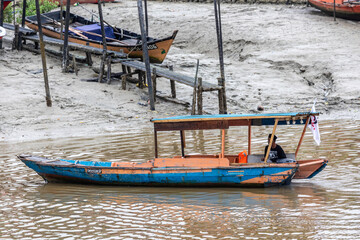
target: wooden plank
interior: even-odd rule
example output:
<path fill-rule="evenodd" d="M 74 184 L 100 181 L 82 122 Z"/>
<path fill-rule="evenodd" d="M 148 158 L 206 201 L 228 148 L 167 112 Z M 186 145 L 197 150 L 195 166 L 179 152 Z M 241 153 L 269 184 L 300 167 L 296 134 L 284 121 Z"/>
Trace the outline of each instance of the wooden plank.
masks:
<path fill-rule="evenodd" d="M 165 131 L 186 130 L 194 130 L 215 129 L 228 129 L 229 127 L 228 121 L 213 121 L 211 122 L 198 122 L 186 123 L 188 122 L 180 123 L 156 123 L 155 122 L 154 127 L 156 131 Z"/>

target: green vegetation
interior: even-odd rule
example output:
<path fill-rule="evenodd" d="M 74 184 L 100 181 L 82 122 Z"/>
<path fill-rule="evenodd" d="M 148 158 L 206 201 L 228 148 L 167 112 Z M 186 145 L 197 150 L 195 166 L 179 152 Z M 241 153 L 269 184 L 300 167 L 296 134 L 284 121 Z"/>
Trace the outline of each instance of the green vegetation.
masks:
<path fill-rule="evenodd" d="M 56 8 L 57 8 L 58 4 L 53 2 L 50 0 L 41 0 L 39 1 L 40 7 L 40 13 L 43 13 L 48 12 Z M 4 22 L 13 22 L 14 15 L 12 3 L 10 3 L 6 8 L 4 11 Z M 36 7 L 35 0 L 27 0 L 26 3 L 27 6 L 26 11 L 26 16 L 29 16 L 36 15 Z M 16 7 L 16 22 L 21 23 L 22 12 L 23 6 L 23 1 L 21 1 L 20 4 L 16 4 L 15 9 Z"/>

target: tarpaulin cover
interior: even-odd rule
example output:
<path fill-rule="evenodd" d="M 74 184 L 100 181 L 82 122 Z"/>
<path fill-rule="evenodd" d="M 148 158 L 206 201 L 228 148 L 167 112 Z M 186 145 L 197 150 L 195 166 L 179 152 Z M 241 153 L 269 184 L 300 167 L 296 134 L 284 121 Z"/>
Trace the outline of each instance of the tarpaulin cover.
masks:
<path fill-rule="evenodd" d="M 101 28 L 100 24 L 96 23 L 96 24 L 87 25 L 76 27 L 75 29 L 82 31 L 81 33 L 90 39 L 98 41 L 102 41 L 101 32 Z M 109 26 L 104 26 L 105 31 L 105 35 L 106 37 L 115 39 L 115 37 L 113 29 Z M 99 35 L 101 36 L 96 36 L 85 32 L 87 32 L 94 33 Z M 109 40 L 108 38 L 107 40 Z"/>

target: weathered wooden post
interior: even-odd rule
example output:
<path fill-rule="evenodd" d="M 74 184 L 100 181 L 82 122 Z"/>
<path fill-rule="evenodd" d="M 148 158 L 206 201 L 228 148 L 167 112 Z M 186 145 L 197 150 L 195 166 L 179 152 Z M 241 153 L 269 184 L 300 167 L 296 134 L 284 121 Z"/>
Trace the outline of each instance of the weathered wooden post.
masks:
<path fill-rule="evenodd" d="M 91 53 L 90 52 L 86 52 L 86 63 L 90 66 L 94 65 L 93 64 L 92 57 L 91 58 Z"/>
<path fill-rule="evenodd" d="M 220 114 L 224 113 L 224 107 L 223 100 L 224 102 L 223 95 L 223 89 L 222 87 L 218 90 L 218 94 L 219 108 L 219 113 L 222 113 Z M 218 84 L 220 87 L 222 83 L 222 79 L 221 78 L 217 78 L 218 82 Z"/>
<path fill-rule="evenodd" d="M 193 94 L 192 107 L 191 111 L 191 115 L 195 115 L 195 107 L 196 101 L 197 85 L 198 87 L 197 81 L 197 77 L 199 65 L 199 60 L 198 58 L 197 63 L 195 77 L 194 81 Z"/>
<path fill-rule="evenodd" d="M 108 56 L 107 59 L 107 84 L 111 84 L 111 56 Z"/>
<path fill-rule="evenodd" d="M 147 4 L 147 0 L 144 0 L 145 15 L 145 20 L 146 32 L 146 36 L 149 36 L 149 32 L 148 19 L 148 15 Z"/>
<path fill-rule="evenodd" d="M 17 49 L 15 50 L 19 50 L 19 26 L 20 25 L 16 24 L 14 26 L 14 36 L 15 34 L 12 48 L 12 50 Z"/>
<path fill-rule="evenodd" d="M 217 36 L 218 46 L 219 58 L 220 66 L 221 80 L 219 83 L 220 85 L 223 89 L 221 93 L 222 94 L 221 99 L 222 99 L 221 103 L 223 106 L 218 111 L 222 114 L 226 114 L 227 112 L 226 96 L 225 89 L 225 75 L 224 70 L 223 49 L 222 35 L 221 20 L 220 0 L 214 0 L 215 19 L 216 25 Z M 219 99 L 220 101 L 220 96 Z"/>
<path fill-rule="evenodd" d="M 121 76 L 122 84 L 122 90 L 126 90 L 126 78 L 127 78 L 126 74 L 124 74 Z"/>
<path fill-rule="evenodd" d="M 101 1 L 98 1 L 98 8 L 100 21 L 102 37 L 103 47 L 103 53 L 101 62 L 100 66 L 100 70 L 99 75 L 98 82 L 101 82 L 103 77 L 104 69 L 105 62 L 107 54 L 107 50 L 106 39 L 104 26 L 102 10 L 101 3 Z"/>
<path fill-rule="evenodd" d="M 142 5 L 142 0 L 138 0 L 137 4 L 138 6 L 139 20 L 141 32 L 142 41 L 143 59 L 145 63 L 146 73 L 146 77 L 148 85 L 148 90 L 150 102 L 150 108 L 151 110 L 155 110 L 154 99 L 153 89 L 152 85 L 151 74 L 149 58 L 148 52 L 147 39 L 144 27 L 144 21 Z"/>
<path fill-rule="evenodd" d="M 70 0 L 67 0 L 66 8 L 65 21 L 65 31 L 64 38 L 63 53 L 62 70 L 64 72 L 68 72 L 68 58 L 69 56 L 68 41 L 69 23 L 70 19 Z"/>
<path fill-rule="evenodd" d="M 155 103 L 156 101 L 156 96 L 157 88 L 157 84 L 156 80 L 157 78 L 156 69 L 154 66 L 153 71 L 152 79 L 153 85 L 154 101 Z"/>
<path fill-rule="evenodd" d="M 24 27 L 25 27 L 25 20 L 26 14 L 27 0 L 23 0 L 23 4 L 22 15 L 22 21 L 21 26 Z"/>
<path fill-rule="evenodd" d="M 202 115 L 203 113 L 203 100 L 202 95 L 203 91 L 202 84 L 202 78 L 200 77 L 199 76 L 198 81 L 197 95 L 198 109 L 198 115 Z"/>
<path fill-rule="evenodd" d="M 36 12 L 38 25 L 38 29 L 40 46 L 42 60 L 43 70 L 44 79 L 46 96 L 46 102 L 48 107 L 51 107 L 52 105 L 49 86 L 48 81 L 47 68 L 46 63 L 45 48 L 43 40 L 42 27 L 41 22 L 40 11 L 39 0 L 37 0 L 35 1 L 36 5 Z M 71 0 L 67 0 L 69 1 Z"/>
<path fill-rule="evenodd" d="M 3 27 L 3 18 L 4 10 L 3 12 L 4 4 L 4 0 L 0 0 L 0 27 Z M 2 49 L 2 39 L 0 39 L 0 49 Z"/>
<path fill-rule="evenodd" d="M 60 0 L 60 39 L 63 40 L 63 0 Z"/>
<path fill-rule="evenodd" d="M 176 98 L 176 93 L 175 82 L 174 80 L 170 80 L 171 94 L 172 98 Z M 173 71 L 173 65 L 171 65 L 170 67 L 169 65 L 169 70 L 172 71 Z"/>
<path fill-rule="evenodd" d="M 334 0 L 333 5 L 333 13 L 334 21 L 336 21 L 336 2 L 335 1 L 337 0 Z"/>

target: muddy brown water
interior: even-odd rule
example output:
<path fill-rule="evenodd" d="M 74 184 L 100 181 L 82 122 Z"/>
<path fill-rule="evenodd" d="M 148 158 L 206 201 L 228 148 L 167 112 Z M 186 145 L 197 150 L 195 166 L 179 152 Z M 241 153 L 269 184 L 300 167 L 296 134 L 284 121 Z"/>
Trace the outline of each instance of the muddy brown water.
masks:
<path fill-rule="evenodd" d="M 301 151 L 300 158 L 327 158 L 330 162 L 324 171 L 311 180 L 298 180 L 287 186 L 260 189 L 222 188 L 174 188 L 124 187 L 45 183 L 42 178 L 15 158 L 15 154 L 28 153 L 55 158 L 57 157 L 82 160 L 115 161 L 144 161 L 153 157 L 153 138 L 152 129 L 145 129 L 141 132 L 121 133 L 93 138 L 53 139 L 20 143 L 0 143 L 0 239 L 220 239 L 357 239 L 360 235 L 360 121 L 348 120 L 320 122 L 322 142 L 320 147 L 315 146 L 310 131 L 307 132 Z M 220 151 L 220 131 L 198 131 L 187 133 L 187 153 L 216 153 Z M 288 152 L 294 151 L 302 129 L 296 126 L 278 127 L 278 142 Z M 179 133 L 159 133 L 160 156 L 168 156 L 180 153 Z M 247 128 L 233 128 L 227 135 L 227 152 L 236 153 L 246 149 L 246 140 Z M 266 136 L 272 129 L 271 128 L 253 128 L 253 153 L 262 152 L 266 141 Z"/>

